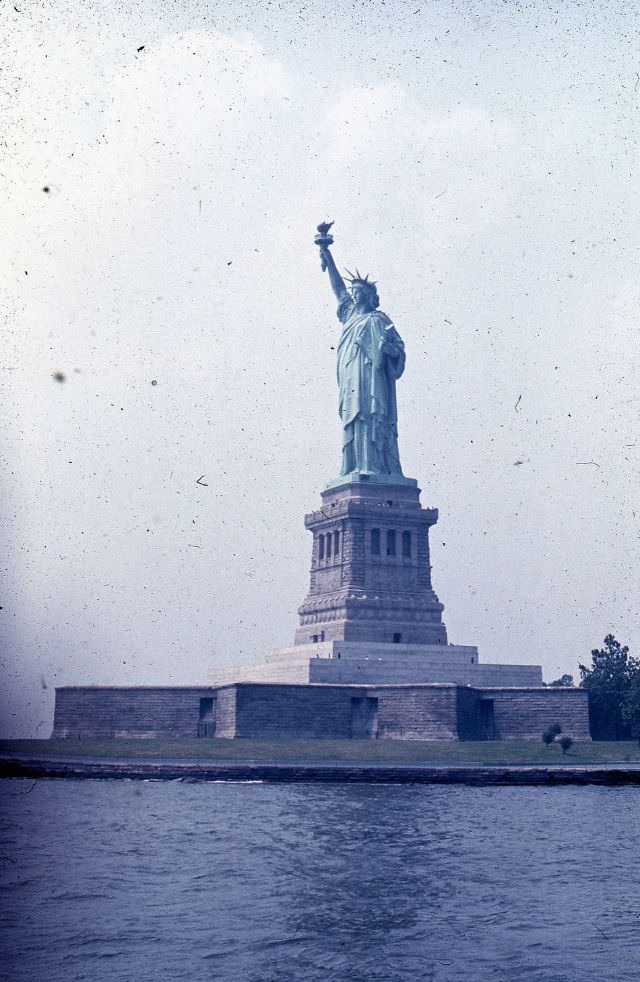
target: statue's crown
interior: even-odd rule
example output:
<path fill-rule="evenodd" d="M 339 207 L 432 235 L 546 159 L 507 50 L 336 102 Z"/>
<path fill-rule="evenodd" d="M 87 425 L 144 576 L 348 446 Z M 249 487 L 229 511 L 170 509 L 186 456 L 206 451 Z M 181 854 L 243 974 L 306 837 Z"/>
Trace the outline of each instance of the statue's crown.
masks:
<path fill-rule="evenodd" d="M 348 270 L 346 270 L 346 277 L 352 285 L 356 283 L 360 283 L 368 285 L 373 287 L 376 285 L 376 281 L 369 280 L 369 274 L 366 274 L 364 277 L 360 275 L 357 269 L 355 275 Z"/>

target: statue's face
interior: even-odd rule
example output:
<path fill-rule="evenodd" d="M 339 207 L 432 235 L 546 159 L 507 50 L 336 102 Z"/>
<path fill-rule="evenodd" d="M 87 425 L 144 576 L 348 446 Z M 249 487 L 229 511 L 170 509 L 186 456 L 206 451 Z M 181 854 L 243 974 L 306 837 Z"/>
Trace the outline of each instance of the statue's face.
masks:
<path fill-rule="evenodd" d="M 352 285 L 351 294 L 355 304 L 360 307 L 371 307 L 369 292 L 362 284 L 357 283 Z"/>

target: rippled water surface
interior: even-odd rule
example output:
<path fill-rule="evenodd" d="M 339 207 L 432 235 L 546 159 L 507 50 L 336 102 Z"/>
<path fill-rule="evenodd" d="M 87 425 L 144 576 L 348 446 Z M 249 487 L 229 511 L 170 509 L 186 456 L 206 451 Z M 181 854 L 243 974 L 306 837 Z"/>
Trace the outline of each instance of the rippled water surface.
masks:
<path fill-rule="evenodd" d="M 2 783 L 2 978 L 10 980 L 74 980 L 144 982 L 219 980 L 226 982 L 404 982 L 408 980 L 525 980 L 529 982 L 578 982 L 640 979 L 640 788 L 488 788 L 362 785 L 294 785 L 14 780 Z"/>

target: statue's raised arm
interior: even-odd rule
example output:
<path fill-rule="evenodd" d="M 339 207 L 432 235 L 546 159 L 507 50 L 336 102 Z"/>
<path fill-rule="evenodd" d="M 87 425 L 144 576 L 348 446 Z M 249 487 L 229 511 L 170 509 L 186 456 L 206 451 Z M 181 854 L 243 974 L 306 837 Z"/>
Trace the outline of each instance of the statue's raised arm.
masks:
<path fill-rule="evenodd" d="M 318 233 L 313 240 L 320 250 L 321 262 L 321 267 L 323 271 L 328 271 L 330 283 L 336 298 L 340 299 L 348 292 L 344 281 L 338 271 L 334 260 L 329 248 L 334 241 L 332 236 L 329 231 L 334 222 L 327 222 L 318 225 L 317 230 Z"/>

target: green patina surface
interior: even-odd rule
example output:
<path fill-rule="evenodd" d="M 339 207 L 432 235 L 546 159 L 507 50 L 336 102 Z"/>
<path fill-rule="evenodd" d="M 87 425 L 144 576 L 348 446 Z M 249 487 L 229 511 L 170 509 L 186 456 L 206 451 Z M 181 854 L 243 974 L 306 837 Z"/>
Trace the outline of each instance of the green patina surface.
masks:
<path fill-rule="evenodd" d="M 121 760 L 140 759 L 146 760 L 294 762 L 336 762 L 430 764 L 504 764 L 569 765 L 623 762 L 640 764 L 640 747 L 637 741 L 601 742 L 576 742 L 565 756 L 559 745 L 546 746 L 540 741 L 435 742 L 351 740 L 304 740 L 186 739 L 162 740 L 150 739 L 68 740 L 0 740 L 0 757 L 7 759 L 17 754 L 38 758 L 72 759 L 79 758 Z"/>

